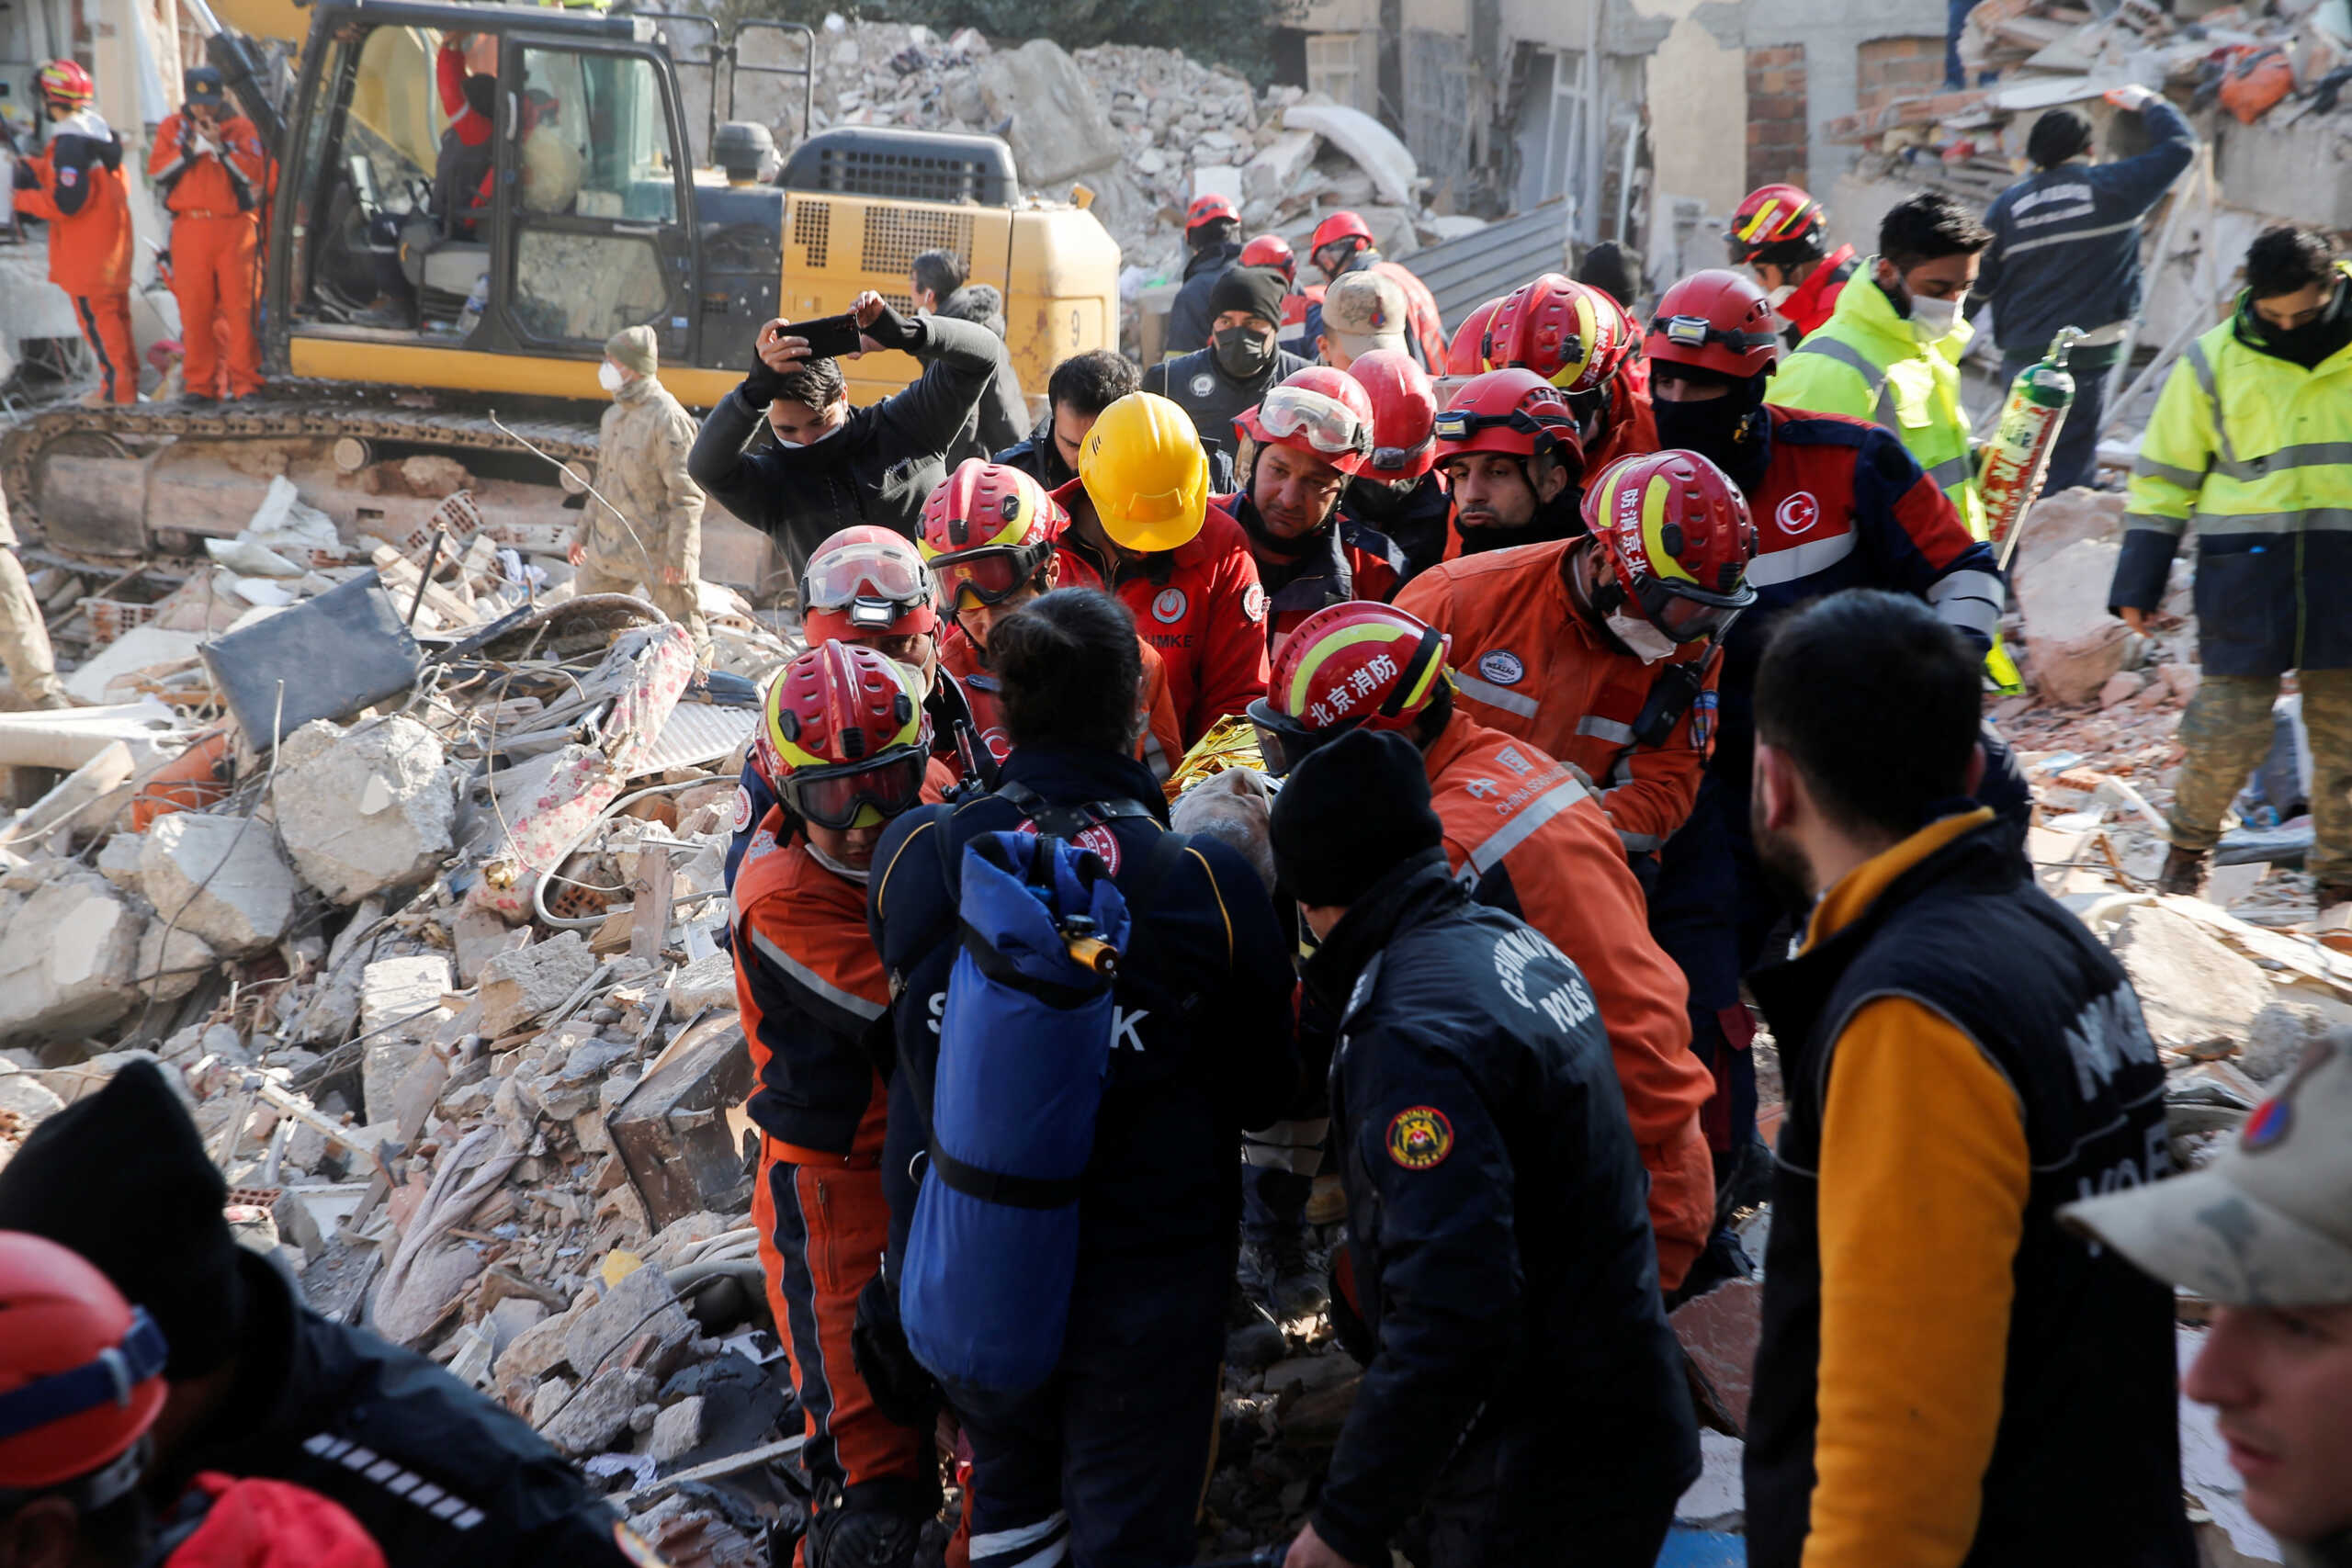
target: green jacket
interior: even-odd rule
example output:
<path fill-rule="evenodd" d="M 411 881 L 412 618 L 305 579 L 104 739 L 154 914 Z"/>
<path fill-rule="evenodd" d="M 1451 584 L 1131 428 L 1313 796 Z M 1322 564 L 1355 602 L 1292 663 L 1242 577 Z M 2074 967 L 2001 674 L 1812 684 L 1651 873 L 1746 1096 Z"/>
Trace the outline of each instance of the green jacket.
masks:
<path fill-rule="evenodd" d="M 2109 605 L 2152 609 L 2161 601 L 2172 558 L 2185 532 L 2193 525 L 2198 542 L 2195 595 L 2202 667 L 2212 675 L 2271 675 L 2287 669 L 2352 668 L 2352 347 L 2341 348 L 2310 370 L 2263 351 L 2261 325 L 2243 295 L 2233 317 L 2195 340 L 2171 370 L 2142 443 L 2130 485 L 2124 537 Z M 2352 280 L 2352 264 L 2336 265 Z"/>
<path fill-rule="evenodd" d="M 1960 400 L 1960 358 L 1975 330 L 1963 320 L 1946 336 L 1925 345 L 1915 340 L 1910 321 L 1896 314 L 1888 295 L 1871 279 L 1874 257 L 1866 259 L 1839 298 L 1830 320 L 1808 336 L 1777 368 L 1766 395 L 1776 405 L 1866 418 L 1890 430 L 1945 492 L 1974 538 L 1988 536 L 1971 443 L 1971 428 Z"/>

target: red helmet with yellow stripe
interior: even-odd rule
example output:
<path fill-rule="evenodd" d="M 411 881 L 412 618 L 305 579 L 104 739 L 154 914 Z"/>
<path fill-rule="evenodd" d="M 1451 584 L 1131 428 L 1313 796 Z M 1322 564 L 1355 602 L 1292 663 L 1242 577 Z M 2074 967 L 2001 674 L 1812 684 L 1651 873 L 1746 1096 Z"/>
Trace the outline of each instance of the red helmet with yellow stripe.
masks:
<path fill-rule="evenodd" d="M 1286 637 L 1276 659 L 1266 697 L 1253 701 L 1248 708 L 1269 773 L 1283 775 L 1308 752 L 1351 728 L 1403 729 L 1414 723 L 1450 685 L 1445 672 L 1450 638 L 1407 612 L 1378 602 L 1345 602 L 1310 615 Z"/>
<path fill-rule="evenodd" d="M 1732 265 L 1747 265 L 1766 250 L 1783 245 L 1809 243 L 1817 253 L 1826 226 L 1826 212 L 1821 204 L 1800 186 L 1777 182 L 1756 189 L 1741 201 L 1725 233 Z"/>
<path fill-rule="evenodd" d="M 1586 525 L 1611 566 L 1623 602 L 1676 642 L 1696 642 L 1718 633 L 1757 599 L 1756 590 L 1745 581 L 1745 568 L 1755 553 L 1757 536 L 1744 495 L 1733 480 L 1706 457 L 1689 451 L 1670 450 L 1625 457 L 1610 466 L 1585 492 L 1582 510 Z M 1597 604 L 1606 615 L 1618 606 Z"/>
<path fill-rule="evenodd" d="M 1601 386 L 1616 374 L 1631 353 L 1637 334 L 1636 325 L 1622 306 L 1601 289 L 1548 272 L 1508 296 L 1489 319 L 1483 356 L 1492 367 L 1516 367 L 1532 370 L 1565 392 L 1575 395 Z"/>
<path fill-rule="evenodd" d="M 984 604 L 996 604 L 1032 581 L 1047 560 L 1067 516 L 1032 476 L 1017 468 L 968 457 L 925 500 L 917 546 L 937 581 L 942 608 L 952 612 L 967 592 Z"/>
<path fill-rule="evenodd" d="M 77 109 L 90 104 L 95 96 L 95 85 L 87 71 L 76 62 L 61 58 L 44 64 L 38 73 L 37 84 L 40 96 L 48 102 L 67 109 Z"/>
<path fill-rule="evenodd" d="M 875 827 L 919 804 L 930 757 L 930 727 L 911 671 L 879 651 L 861 645 L 831 640 L 801 654 L 777 673 L 763 697 L 760 760 L 786 808 L 809 822 L 832 829 Z"/>

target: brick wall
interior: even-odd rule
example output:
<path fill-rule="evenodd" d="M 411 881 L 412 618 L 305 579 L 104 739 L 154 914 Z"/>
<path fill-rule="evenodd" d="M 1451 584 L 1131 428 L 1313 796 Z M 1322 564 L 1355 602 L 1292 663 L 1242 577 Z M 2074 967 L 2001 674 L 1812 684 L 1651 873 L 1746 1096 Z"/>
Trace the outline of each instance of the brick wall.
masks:
<path fill-rule="evenodd" d="M 1896 99 L 1934 95 L 1941 90 L 1945 43 L 1941 37 L 1915 36 L 1875 39 L 1861 43 L 1857 50 L 1857 111 L 1871 115 Z"/>
<path fill-rule="evenodd" d="M 1808 176 L 1808 138 L 1805 54 L 1803 44 L 1749 49 L 1745 55 L 1748 115 L 1746 182 L 1749 188 L 1774 182 L 1806 183 Z"/>

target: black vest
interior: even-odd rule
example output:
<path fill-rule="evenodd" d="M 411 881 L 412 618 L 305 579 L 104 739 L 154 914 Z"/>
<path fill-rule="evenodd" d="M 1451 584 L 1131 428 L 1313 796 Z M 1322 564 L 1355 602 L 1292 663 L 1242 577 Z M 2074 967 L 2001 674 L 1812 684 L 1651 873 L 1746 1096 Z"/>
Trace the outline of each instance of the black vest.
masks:
<path fill-rule="evenodd" d="M 1903 995 L 1943 1015 L 1971 1037 L 2010 1083 L 2021 1106 L 2032 1171 L 2017 1257 L 2000 1426 L 1982 1486 L 1982 1514 L 1965 1568 L 2189 1568 L 2198 1561 L 2180 1496 L 2173 1292 L 2057 1225 L 2053 1213 L 2063 1202 L 2159 1179 L 2171 1168 L 2163 1107 L 2164 1072 L 2124 971 L 2075 918 L 2026 879 L 1996 821 L 1964 834 L 1900 876 L 1857 921 L 1797 959 L 1750 977 L 1781 1050 L 1788 1109 L 1779 1140 L 1761 1327 L 1745 1461 L 1748 1561 L 1758 1568 L 1797 1568 L 1810 1523 L 1819 1356 L 1818 1178 L 1821 1128 L 1836 1042 L 1857 1010 L 1871 999 Z"/>

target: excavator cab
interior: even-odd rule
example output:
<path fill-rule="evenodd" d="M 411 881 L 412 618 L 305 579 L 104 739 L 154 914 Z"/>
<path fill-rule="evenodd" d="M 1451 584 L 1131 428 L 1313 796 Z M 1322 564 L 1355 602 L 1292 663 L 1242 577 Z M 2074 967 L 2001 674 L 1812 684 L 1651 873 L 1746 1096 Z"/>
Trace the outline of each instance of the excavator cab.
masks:
<path fill-rule="evenodd" d="M 524 6 L 392 5 L 322 0 L 289 117 L 267 284 L 270 357 L 296 376 L 558 397 L 595 397 L 595 364 L 606 337 L 628 325 L 651 324 L 669 365 L 706 364 L 696 327 L 700 258 L 693 168 L 673 64 L 650 19 Z"/>

